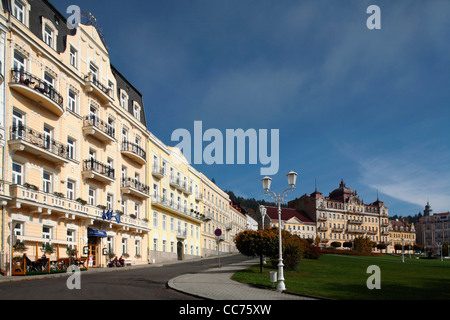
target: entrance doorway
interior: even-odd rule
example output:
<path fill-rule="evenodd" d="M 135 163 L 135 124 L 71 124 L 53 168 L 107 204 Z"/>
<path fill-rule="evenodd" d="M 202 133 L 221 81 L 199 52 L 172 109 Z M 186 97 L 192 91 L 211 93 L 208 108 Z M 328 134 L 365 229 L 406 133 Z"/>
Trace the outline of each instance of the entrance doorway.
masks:
<path fill-rule="evenodd" d="M 177 254 L 178 260 L 183 260 L 184 256 L 183 243 L 180 241 L 178 241 L 177 244 Z"/>
<path fill-rule="evenodd" d="M 98 265 L 98 244 L 97 246 L 98 237 L 89 237 L 88 240 L 88 254 L 89 260 L 91 256 L 92 258 L 92 266 L 89 267 L 97 267 Z M 89 261 L 88 259 L 88 263 L 89 265 Z"/>

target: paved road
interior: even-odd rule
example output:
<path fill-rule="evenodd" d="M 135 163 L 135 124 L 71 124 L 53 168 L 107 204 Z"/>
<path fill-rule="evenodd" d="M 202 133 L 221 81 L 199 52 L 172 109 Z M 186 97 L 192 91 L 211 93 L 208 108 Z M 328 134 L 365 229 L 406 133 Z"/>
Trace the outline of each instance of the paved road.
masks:
<path fill-rule="evenodd" d="M 68 300 L 72 299 L 83 300 L 159 300 L 196 300 L 198 299 L 166 287 L 166 283 L 171 279 L 180 275 L 209 269 L 217 266 L 217 259 L 203 259 L 190 262 L 185 262 L 159 266 L 150 266 L 110 272 L 81 272 L 81 290 L 69 290 L 66 285 L 67 276 L 57 277 L 51 277 L 26 281 L 0 282 L 0 300 Z M 226 265 L 243 261 L 249 258 L 239 255 L 221 257 L 221 265 Z"/>

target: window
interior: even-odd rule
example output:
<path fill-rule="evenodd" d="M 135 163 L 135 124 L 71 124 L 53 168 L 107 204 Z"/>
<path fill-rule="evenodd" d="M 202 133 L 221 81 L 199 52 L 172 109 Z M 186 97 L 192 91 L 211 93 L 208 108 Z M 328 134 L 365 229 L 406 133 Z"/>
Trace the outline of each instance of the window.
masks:
<path fill-rule="evenodd" d="M 98 69 L 95 65 L 91 64 L 90 65 L 90 72 L 93 76 L 93 82 L 98 82 Z"/>
<path fill-rule="evenodd" d="M 52 177 L 50 173 L 44 171 L 43 176 L 43 192 L 47 193 L 51 193 L 52 191 Z"/>
<path fill-rule="evenodd" d="M 19 236 L 24 235 L 24 224 L 20 222 L 16 222 L 14 225 L 14 231 L 13 231 L 15 236 Z"/>
<path fill-rule="evenodd" d="M 54 33 L 53 29 L 46 25 L 44 28 L 44 42 L 49 46 L 52 48 L 54 48 Z"/>
<path fill-rule="evenodd" d="M 123 142 L 127 142 L 128 140 L 128 130 L 126 128 L 122 128 L 122 140 Z"/>
<path fill-rule="evenodd" d="M 122 107 L 123 108 L 127 110 L 128 110 L 128 96 L 123 92 L 122 91 L 121 96 L 120 103 Z"/>
<path fill-rule="evenodd" d="M 114 252 L 113 241 L 113 237 L 109 236 L 107 238 L 107 245 L 108 253 L 112 253 Z"/>
<path fill-rule="evenodd" d="M 52 145 L 51 140 L 52 142 L 52 129 L 46 126 L 44 126 L 43 134 L 44 138 L 44 148 L 51 149 Z"/>
<path fill-rule="evenodd" d="M 68 157 L 71 159 L 75 159 L 75 140 L 69 137 L 67 140 L 67 145 Z"/>
<path fill-rule="evenodd" d="M 166 215 L 162 215 L 162 228 L 163 230 L 167 230 L 167 217 Z"/>
<path fill-rule="evenodd" d="M 134 213 L 137 219 L 138 218 L 140 217 L 139 211 L 140 213 L 140 204 L 136 202 L 135 201 L 134 209 Z"/>
<path fill-rule="evenodd" d="M 106 201 L 106 206 L 108 210 L 112 209 L 113 205 L 113 196 L 111 194 L 107 194 Z"/>
<path fill-rule="evenodd" d="M 42 233 L 44 239 L 50 239 L 48 240 L 52 239 L 52 228 L 47 226 L 43 226 Z"/>
<path fill-rule="evenodd" d="M 26 69 L 26 61 L 24 57 L 20 54 L 18 52 L 14 52 L 14 59 L 13 66 L 15 70 L 20 70 L 25 71 Z"/>
<path fill-rule="evenodd" d="M 126 207 L 126 200 L 121 200 L 121 210 L 123 214 L 126 214 L 127 210 L 126 212 L 127 205 Z"/>
<path fill-rule="evenodd" d="M 69 110 L 75 113 L 77 112 L 77 97 L 75 93 L 71 90 L 69 90 L 68 99 L 68 104 Z"/>
<path fill-rule="evenodd" d="M 23 181 L 23 165 L 18 163 L 13 162 L 12 169 L 12 184 L 22 185 Z"/>
<path fill-rule="evenodd" d="M 133 113 L 134 117 L 138 120 L 140 120 L 140 107 L 138 105 L 134 105 Z"/>
<path fill-rule="evenodd" d="M 95 205 L 95 190 L 90 187 L 89 186 L 88 193 L 88 201 L 89 205 Z"/>
<path fill-rule="evenodd" d="M 124 238 L 122 240 L 122 251 L 123 253 L 127 253 L 127 240 L 128 239 Z"/>
<path fill-rule="evenodd" d="M 74 47 L 70 46 L 70 63 L 73 67 L 77 68 L 77 51 Z"/>
<path fill-rule="evenodd" d="M 75 231 L 73 230 L 68 229 L 67 232 L 67 241 L 70 242 L 75 242 Z M 68 247 L 68 249 L 74 249 L 75 246 L 73 244 L 69 244 Z"/>
<path fill-rule="evenodd" d="M 70 200 L 74 200 L 75 198 L 75 182 L 70 180 L 67 180 L 67 199 Z"/>
<path fill-rule="evenodd" d="M 14 3 L 13 13 L 14 17 L 20 21 L 21 23 L 25 24 L 25 8 L 22 2 L 17 0 L 15 0 Z"/>
<path fill-rule="evenodd" d="M 135 254 L 136 256 L 140 256 L 141 252 L 141 245 L 140 240 L 135 240 Z"/>
<path fill-rule="evenodd" d="M 155 212 L 153 214 L 153 226 L 154 228 L 158 228 L 158 214 L 159 213 Z"/>
<path fill-rule="evenodd" d="M 48 84 L 50 87 L 54 87 L 54 78 L 47 73 L 45 73 L 44 76 L 44 82 Z"/>

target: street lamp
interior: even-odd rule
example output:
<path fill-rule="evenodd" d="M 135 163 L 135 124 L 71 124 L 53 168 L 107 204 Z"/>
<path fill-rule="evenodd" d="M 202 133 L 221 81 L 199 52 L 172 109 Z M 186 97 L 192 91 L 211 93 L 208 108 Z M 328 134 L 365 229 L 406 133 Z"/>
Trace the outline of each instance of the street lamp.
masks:
<path fill-rule="evenodd" d="M 404 263 L 404 239 L 402 236 L 402 263 Z"/>
<path fill-rule="evenodd" d="M 281 205 L 285 200 L 286 193 L 293 190 L 295 187 L 296 181 L 298 174 L 292 171 L 287 174 L 287 178 L 290 188 L 283 191 L 283 193 L 277 195 L 275 192 L 269 191 L 270 189 L 272 179 L 266 176 L 262 179 L 262 183 L 265 194 L 270 194 L 273 198 L 278 208 L 278 218 L 279 240 L 279 252 L 278 275 L 278 281 L 277 290 L 281 291 L 285 291 L 286 289 L 284 281 L 283 267 L 284 267 L 283 263 L 282 254 L 282 245 L 281 222 Z"/>
<path fill-rule="evenodd" d="M 262 225 L 261 229 L 264 230 L 265 228 L 264 219 L 267 214 L 267 209 L 262 205 L 259 206 L 262 219 Z"/>

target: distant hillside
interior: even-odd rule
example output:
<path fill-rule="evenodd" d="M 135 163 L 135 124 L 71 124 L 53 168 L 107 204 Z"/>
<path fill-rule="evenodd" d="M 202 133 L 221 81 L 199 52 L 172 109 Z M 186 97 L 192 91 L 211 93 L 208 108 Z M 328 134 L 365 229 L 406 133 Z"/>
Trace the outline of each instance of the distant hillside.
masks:
<path fill-rule="evenodd" d="M 253 198 L 248 199 L 240 196 L 236 196 L 233 191 L 225 191 L 229 196 L 231 201 L 242 209 L 243 209 L 245 213 L 248 213 L 252 215 L 257 212 L 258 209 L 260 205 L 271 206 L 276 206 L 276 204 L 271 202 L 268 202 L 264 200 L 257 200 Z"/>

